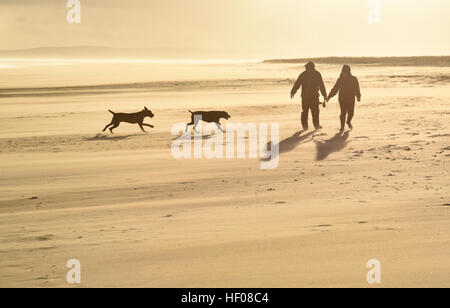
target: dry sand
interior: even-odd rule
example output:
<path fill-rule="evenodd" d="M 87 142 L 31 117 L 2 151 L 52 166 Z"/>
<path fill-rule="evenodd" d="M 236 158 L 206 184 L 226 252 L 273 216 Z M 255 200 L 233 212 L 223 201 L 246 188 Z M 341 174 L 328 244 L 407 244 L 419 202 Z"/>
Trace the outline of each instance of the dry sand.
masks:
<path fill-rule="evenodd" d="M 293 135 L 300 129 L 299 101 L 288 100 L 291 82 L 301 68 L 262 64 L 243 68 L 243 73 L 229 78 L 203 78 L 201 82 L 184 75 L 172 82 L 149 79 L 146 85 L 127 83 L 122 74 L 118 80 L 124 86 L 66 88 L 83 84 L 82 79 L 66 84 L 60 89 L 62 77 L 27 75 L 21 80 L 21 71 L 8 69 L 11 78 L 1 84 L 0 110 L 0 287 L 69 287 L 65 279 L 67 259 L 77 258 L 82 264 L 82 287 L 368 287 L 366 261 L 379 259 L 382 266 L 382 287 L 450 287 L 450 124 L 449 68 L 413 68 L 354 67 L 362 85 L 364 101 L 357 106 L 354 130 L 337 139 L 339 107 L 335 99 L 322 111 L 323 131 Z M 174 160 L 170 151 L 172 124 L 189 120 L 187 109 L 225 109 L 233 116 L 232 123 L 280 122 L 280 166 L 275 170 L 262 171 L 258 160 Z M 157 117 L 146 121 L 157 126 L 146 135 L 136 127 L 124 124 L 114 136 L 99 132 L 110 119 L 107 109 L 131 112 L 145 105 L 153 110 Z M 339 71 L 339 67 L 322 68 L 329 90 Z M 96 73 L 90 72 L 88 84 L 108 84 L 106 79 L 93 83 Z M 143 82 L 140 71 L 133 81 Z"/>

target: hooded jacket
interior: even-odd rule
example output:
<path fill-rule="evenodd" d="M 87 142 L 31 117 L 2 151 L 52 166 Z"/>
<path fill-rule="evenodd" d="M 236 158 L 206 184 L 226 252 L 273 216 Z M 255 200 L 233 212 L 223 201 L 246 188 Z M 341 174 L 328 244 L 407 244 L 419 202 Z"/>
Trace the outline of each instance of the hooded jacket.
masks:
<path fill-rule="evenodd" d="M 327 97 L 327 92 L 323 80 L 322 75 L 315 69 L 313 65 L 307 66 L 306 71 L 301 74 L 298 78 L 291 92 L 292 96 L 296 94 L 300 87 L 302 87 L 302 96 L 301 94 L 303 100 L 311 100 L 311 99 L 315 100 L 319 98 L 319 89 L 323 97 Z"/>
<path fill-rule="evenodd" d="M 337 81 L 329 96 L 329 100 L 333 97 L 339 92 L 339 103 L 355 103 L 355 98 L 361 99 L 361 95 L 359 83 L 357 78 L 350 74 L 346 74 L 342 73 L 340 77 Z"/>

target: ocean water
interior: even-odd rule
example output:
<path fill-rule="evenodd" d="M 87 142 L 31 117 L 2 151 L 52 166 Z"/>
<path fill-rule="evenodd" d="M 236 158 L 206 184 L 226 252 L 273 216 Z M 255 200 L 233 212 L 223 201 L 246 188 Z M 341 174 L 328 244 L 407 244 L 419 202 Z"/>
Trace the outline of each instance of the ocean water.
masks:
<path fill-rule="evenodd" d="M 0 89 L 47 88 L 85 87 L 125 85 L 131 88 L 150 85 L 154 87 L 167 86 L 166 82 L 171 82 L 170 87 L 193 88 L 210 85 L 229 88 L 242 84 L 249 86 L 260 84 L 265 87 L 272 85 L 277 86 L 289 84 L 303 71 L 303 62 L 295 63 L 291 61 L 267 62 L 260 60 L 240 60 L 220 61 L 180 60 L 174 61 L 121 59 L 123 60 L 54 59 L 0 59 Z M 417 66 L 390 66 L 378 63 L 377 65 L 363 64 L 352 64 L 354 74 L 368 85 L 376 87 L 407 86 L 422 84 L 430 86 L 446 84 L 450 81 L 450 67 L 434 66 L 427 67 L 422 64 Z M 327 83 L 333 83 L 339 76 L 342 63 L 325 63 L 317 65 Z M 387 60 L 386 64 L 393 63 Z"/>
<path fill-rule="evenodd" d="M 21 59 L 0 59 L 0 68 L 2 76 L 0 80 L 0 88 L 56 87 L 134 83 L 166 81 L 207 80 L 250 78 L 277 78 L 284 75 L 277 71 L 281 65 L 267 65 L 258 60 L 250 61 L 177 61 L 141 60 L 75 60 Z M 290 64 L 284 64 L 280 67 L 290 67 Z"/>

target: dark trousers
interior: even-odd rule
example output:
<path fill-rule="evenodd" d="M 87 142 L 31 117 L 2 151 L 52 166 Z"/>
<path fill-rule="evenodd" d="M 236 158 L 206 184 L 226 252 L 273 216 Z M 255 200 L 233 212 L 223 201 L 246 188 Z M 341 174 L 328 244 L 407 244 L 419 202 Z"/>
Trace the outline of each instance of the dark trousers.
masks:
<path fill-rule="evenodd" d="M 345 128 L 345 124 L 346 122 L 350 124 L 354 116 L 355 104 L 355 102 L 340 102 L 341 113 L 340 117 L 341 123 L 341 127 L 344 128 Z"/>
<path fill-rule="evenodd" d="M 311 110 L 313 119 L 313 122 L 316 129 L 320 129 L 320 117 L 319 100 L 318 98 L 316 99 L 303 99 L 302 104 L 302 110 L 301 121 L 304 129 L 309 127 L 308 123 L 309 111 L 310 110 Z"/>

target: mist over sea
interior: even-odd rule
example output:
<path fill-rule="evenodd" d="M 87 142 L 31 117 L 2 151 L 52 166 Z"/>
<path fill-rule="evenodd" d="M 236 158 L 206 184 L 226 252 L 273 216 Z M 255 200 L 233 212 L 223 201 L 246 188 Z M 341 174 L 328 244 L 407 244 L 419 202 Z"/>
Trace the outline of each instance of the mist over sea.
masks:
<path fill-rule="evenodd" d="M 230 60 L 163 60 L 141 59 L 62 59 L 0 58 L 0 70 L 4 77 L 0 81 L 0 88 L 4 90 L 2 96 L 17 95 L 24 91 L 28 94 L 41 88 L 47 88 L 46 93 L 66 95 L 68 88 L 74 87 L 88 91 L 108 90 L 135 91 L 189 91 L 213 89 L 237 89 L 242 88 L 260 90 L 284 87 L 288 88 L 303 69 L 303 65 L 309 59 L 267 60 L 256 59 Z M 432 86 L 445 85 L 450 81 L 450 57 L 371 58 L 333 58 L 314 59 L 326 82 L 331 84 L 338 78 L 342 64 L 352 64 L 354 72 L 366 86 L 385 86 L 388 80 L 388 85 L 416 83 Z"/>

